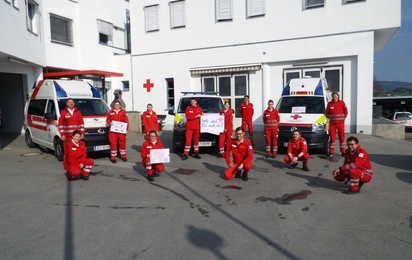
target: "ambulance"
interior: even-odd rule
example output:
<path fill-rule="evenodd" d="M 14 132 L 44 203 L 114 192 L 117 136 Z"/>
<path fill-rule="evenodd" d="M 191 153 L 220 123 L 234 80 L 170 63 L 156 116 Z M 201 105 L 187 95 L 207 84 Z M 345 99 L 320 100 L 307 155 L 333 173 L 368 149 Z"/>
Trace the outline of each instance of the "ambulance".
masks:
<path fill-rule="evenodd" d="M 108 137 L 109 127 L 106 122 L 106 117 L 110 109 L 104 100 L 102 100 L 99 91 L 87 82 L 81 81 L 46 79 L 34 84 L 32 93 L 25 107 L 25 121 L 24 125 L 25 131 L 25 140 L 28 146 L 32 148 L 38 146 L 55 151 L 55 155 L 60 162 L 64 159 L 63 143 L 57 126 L 61 111 L 65 109 L 68 97 L 73 99 L 78 110 L 82 113 L 85 126 L 85 131 L 84 140 L 87 152 L 110 150 Z"/>
<path fill-rule="evenodd" d="M 329 123 L 325 114 L 327 105 L 331 98 L 331 94 L 328 88 L 326 79 L 322 78 L 316 78 L 306 77 L 292 79 L 287 83 L 282 92 L 282 95 L 276 107 L 279 112 L 280 120 L 278 130 L 279 130 L 278 141 L 278 150 L 281 152 L 286 152 L 288 142 L 292 137 L 292 132 L 296 129 L 300 130 L 303 138 L 307 140 L 308 149 L 319 150 L 323 154 L 327 154 L 329 137 L 328 129 Z"/>

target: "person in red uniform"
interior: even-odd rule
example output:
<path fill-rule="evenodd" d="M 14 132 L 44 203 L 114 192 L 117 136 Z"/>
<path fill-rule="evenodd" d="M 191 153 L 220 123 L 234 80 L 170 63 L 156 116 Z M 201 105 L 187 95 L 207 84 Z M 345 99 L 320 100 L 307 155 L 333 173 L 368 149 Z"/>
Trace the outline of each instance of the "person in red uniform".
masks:
<path fill-rule="evenodd" d="M 236 131 L 236 137 L 231 139 L 230 145 L 228 145 L 228 149 L 225 154 L 226 163 L 228 164 L 229 168 L 225 172 L 225 179 L 228 180 L 232 179 L 234 177 L 238 178 L 242 178 L 244 181 L 248 181 L 248 173 L 252 166 L 253 152 L 252 143 L 244 138 L 245 134 L 243 127 L 237 127 L 235 133 Z M 232 151 L 233 162 L 230 161 L 230 152 Z M 243 174 L 240 173 L 243 171 Z"/>
<path fill-rule="evenodd" d="M 87 154 L 85 144 L 81 139 L 81 133 L 78 129 L 72 132 L 72 138 L 65 143 L 65 150 L 67 151 L 66 156 L 66 165 L 64 161 L 63 164 L 67 172 L 67 176 L 69 181 L 81 179 L 86 180 L 90 179 L 89 178 L 90 172 L 92 167 L 94 163 L 94 160 L 90 158 L 86 158 Z"/>
<path fill-rule="evenodd" d="M 326 115 L 329 120 L 329 128 L 330 137 L 329 152 L 329 156 L 332 157 L 335 151 L 335 147 L 336 131 L 338 132 L 340 147 L 341 156 L 345 156 L 345 144 L 344 140 L 345 140 L 344 126 L 345 120 L 348 114 L 347 108 L 344 102 L 339 99 L 339 94 L 336 92 L 332 92 L 332 100 L 328 103 L 326 111 Z"/>
<path fill-rule="evenodd" d="M 220 133 L 219 138 L 219 145 L 220 157 L 224 157 L 225 155 L 225 143 L 226 141 L 226 146 L 228 145 L 232 137 L 233 131 L 233 111 L 230 107 L 230 105 L 228 101 L 227 100 L 224 104 L 224 109 L 220 110 L 220 115 L 224 115 L 224 121 L 225 123 L 224 128 L 224 132 Z"/>
<path fill-rule="evenodd" d="M 287 154 L 284 159 L 286 163 L 290 164 L 289 169 L 293 169 L 294 168 L 298 165 L 298 161 L 303 161 L 303 170 L 305 171 L 309 171 L 308 165 L 308 161 L 310 156 L 307 152 L 307 143 L 305 139 L 301 137 L 301 132 L 297 129 L 293 131 L 293 137 L 288 143 L 287 150 Z"/>
<path fill-rule="evenodd" d="M 279 114 L 277 109 L 273 107 L 274 103 L 273 100 L 269 100 L 268 103 L 268 107 L 264 112 L 262 117 L 263 119 L 264 127 L 264 131 L 266 139 L 266 154 L 267 152 L 266 158 L 273 157 L 271 158 L 276 158 L 277 150 L 278 129 L 278 125 L 280 120 Z M 271 152 L 272 150 L 272 154 L 271 156 Z"/>
<path fill-rule="evenodd" d="M 149 103 L 147 106 L 147 110 L 143 112 L 142 118 L 143 122 L 144 130 L 144 137 L 146 141 L 149 141 L 149 133 L 151 130 L 155 130 L 157 134 L 157 138 L 159 135 L 158 131 L 159 129 L 159 125 L 156 112 L 152 110 L 153 108 L 152 104 Z"/>
<path fill-rule="evenodd" d="M 348 148 L 345 153 L 345 157 L 344 164 L 338 169 L 333 169 L 332 172 L 335 180 L 350 185 L 349 189 L 344 192 L 347 194 L 355 194 L 360 192 L 360 190 L 364 183 L 367 183 L 371 181 L 373 173 L 371 164 L 369 160 L 367 152 L 359 145 L 359 140 L 355 137 L 351 136 L 346 140 Z"/>
<path fill-rule="evenodd" d="M 187 160 L 189 152 L 191 147 L 192 139 L 193 138 L 194 153 L 194 157 L 198 159 L 202 159 L 199 155 L 199 148 L 198 143 L 199 145 L 200 131 L 200 118 L 203 113 L 202 109 L 198 105 L 197 107 L 197 102 L 196 98 L 191 98 L 191 105 L 186 108 L 185 114 L 187 122 L 186 125 L 186 130 L 185 141 L 184 154 L 181 160 Z"/>
<path fill-rule="evenodd" d="M 245 131 L 247 126 L 249 133 L 249 139 L 252 143 L 252 146 L 254 146 L 253 143 L 253 122 L 252 118 L 254 114 L 254 111 L 253 104 L 249 102 L 249 97 L 250 96 L 246 95 L 244 97 L 244 103 L 241 104 L 240 108 L 240 112 L 242 119 L 242 126 Z"/>
<path fill-rule="evenodd" d="M 150 160 L 150 150 L 155 149 L 162 149 L 164 148 L 162 143 L 158 140 L 157 136 L 158 136 L 156 131 L 152 129 L 149 133 L 149 141 L 145 141 L 142 146 L 141 156 L 143 160 L 142 159 L 142 164 L 145 168 L 146 166 L 147 173 L 147 177 L 148 181 L 152 182 L 154 180 L 153 176 L 157 176 L 156 173 L 159 173 L 164 171 L 164 166 L 162 163 L 152 164 Z"/>
<path fill-rule="evenodd" d="M 60 117 L 58 121 L 58 129 L 60 133 L 61 139 L 63 142 L 63 147 L 65 147 L 67 143 L 71 141 L 72 134 L 74 130 L 80 129 L 81 139 L 84 139 L 84 123 L 82 114 L 75 106 L 74 100 L 68 97 L 66 104 L 66 108 L 60 112 Z M 62 148 L 64 149 L 64 157 L 66 157 L 66 149 Z M 63 161 L 63 165 L 65 165 L 65 158 Z"/>
<path fill-rule="evenodd" d="M 127 161 L 126 148 L 126 136 L 129 126 L 128 117 L 125 111 L 121 107 L 120 101 L 115 101 L 112 109 L 108 113 L 106 121 L 110 126 L 114 125 L 114 121 L 120 122 L 127 123 L 127 128 L 125 133 L 112 132 L 111 130 L 109 133 L 109 139 L 110 145 L 111 155 L 110 159 L 112 163 L 117 163 L 116 159 L 117 157 L 117 143 L 119 143 L 119 148 L 120 156 L 125 163 Z"/>

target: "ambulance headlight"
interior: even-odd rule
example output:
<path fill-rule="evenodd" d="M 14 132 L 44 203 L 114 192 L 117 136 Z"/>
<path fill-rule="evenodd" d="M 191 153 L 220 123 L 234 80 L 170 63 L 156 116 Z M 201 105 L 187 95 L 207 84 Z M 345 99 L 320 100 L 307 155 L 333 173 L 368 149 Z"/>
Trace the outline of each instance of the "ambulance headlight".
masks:
<path fill-rule="evenodd" d="M 318 133 L 321 132 L 325 132 L 325 126 L 327 125 L 323 124 L 319 124 L 321 125 L 313 125 L 312 128 L 312 132 Z"/>

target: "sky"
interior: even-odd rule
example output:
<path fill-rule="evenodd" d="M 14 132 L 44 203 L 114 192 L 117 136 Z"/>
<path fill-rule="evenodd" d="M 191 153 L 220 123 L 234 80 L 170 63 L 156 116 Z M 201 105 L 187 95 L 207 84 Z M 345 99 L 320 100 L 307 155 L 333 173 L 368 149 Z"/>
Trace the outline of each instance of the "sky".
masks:
<path fill-rule="evenodd" d="M 400 81 L 412 83 L 412 0 L 402 0 L 401 7 L 401 26 L 398 30 L 381 51 L 374 53 L 374 76 L 380 81 Z"/>

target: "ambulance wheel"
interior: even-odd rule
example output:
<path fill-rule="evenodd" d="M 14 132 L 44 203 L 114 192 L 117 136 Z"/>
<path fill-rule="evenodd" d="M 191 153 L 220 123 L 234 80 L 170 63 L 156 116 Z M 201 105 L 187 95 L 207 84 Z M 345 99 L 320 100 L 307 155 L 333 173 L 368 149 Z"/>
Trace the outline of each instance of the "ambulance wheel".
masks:
<path fill-rule="evenodd" d="M 36 146 L 36 145 L 33 141 L 30 133 L 27 129 L 26 131 L 25 136 L 25 141 L 28 146 L 28 147 L 33 148 L 37 147 Z"/>
<path fill-rule="evenodd" d="M 64 159 L 64 153 L 63 142 L 59 138 L 55 138 L 54 142 L 55 154 L 56 157 L 58 161 L 63 161 Z"/>

